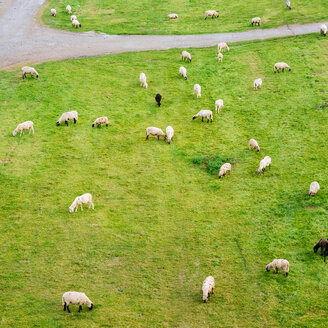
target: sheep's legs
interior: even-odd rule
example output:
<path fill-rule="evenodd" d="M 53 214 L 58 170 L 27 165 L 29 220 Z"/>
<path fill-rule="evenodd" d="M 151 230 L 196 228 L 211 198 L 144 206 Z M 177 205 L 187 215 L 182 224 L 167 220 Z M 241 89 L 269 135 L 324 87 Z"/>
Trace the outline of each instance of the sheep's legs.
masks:
<path fill-rule="evenodd" d="M 202 123 L 203 121 L 203 116 L 202 118 Z"/>
<path fill-rule="evenodd" d="M 212 288 L 212 294 L 214 294 L 214 288 Z"/>
<path fill-rule="evenodd" d="M 74 117 L 74 124 L 76 124 L 76 119 Z"/>
<path fill-rule="evenodd" d="M 65 123 L 68 127 L 68 122 L 66 121 L 65 122 Z"/>
<path fill-rule="evenodd" d="M 69 309 L 69 305 L 67 305 L 67 309 L 68 313 L 72 313 L 71 312 Z"/>
<path fill-rule="evenodd" d="M 64 311 L 66 311 L 66 301 L 64 304 Z"/>
<path fill-rule="evenodd" d="M 81 211 L 83 211 L 83 205 L 81 204 L 80 203 Z"/>
<path fill-rule="evenodd" d="M 146 140 L 150 139 L 149 138 L 149 135 L 146 135 Z"/>
<path fill-rule="evenodd" d="M 157 136 L 158 142 L 159 140 L 159 136 Z"/>
<path fill-rule="evenodd" d="M 81 312 L 82 308 L 81 304 L 80 306 L 79 304 L 79 311 L 77 312 Z"/>

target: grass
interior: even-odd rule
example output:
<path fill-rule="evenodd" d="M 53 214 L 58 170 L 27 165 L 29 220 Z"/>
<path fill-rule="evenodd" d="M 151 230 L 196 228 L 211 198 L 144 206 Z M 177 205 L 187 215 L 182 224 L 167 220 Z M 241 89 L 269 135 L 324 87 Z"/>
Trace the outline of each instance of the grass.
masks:
<path fill-rule="evenodd" d="M 77 30 L 72 27 L 69 17 L 65 10 L 68 2 L 63 0 L 49 0 L 41 16 L 44 23 L 55 28 L 76 31 L 88 31 L 92 30 L 109 34 L 192 34 L 215 33 L 238 31 L 243 31 L 251 29 L 251 18 L 258 16 L 262 18 L 262 26 L 253 28 L 271 28 L 286 24 L 301 23 L 309 23 L 327 20 L 328 1 L 316 0 L 311 1 L 303 0 L 296 0 L 292 1 L 293 10 L 289 10 L 285 5 L 285 0 L 274 1 L 268 0 L 259 1 L 255 0 L 248 0 L 246 6 L 243 1 L 173 0 L 164 1 L 154 0 L 141 1 L 131 0 L 122 1 L 116 0 L 74 0 L 70 1 L 73 13 L 77 15 L 83 28 Z M 210 9 L 216 9 L 221 16 L 217 19 L 211 19 L 204 20 L 204 12 Z M 170 20 L 165 16 L 169 13 L 177 13 L 180 17 L 176 20 Z M 52 17 L 50 13 L 50 8 L 56 8 L 58 16 Z"/>
<path fill-rule="evenodd" d="M 313 247 L 320 237 L 327 237 L 328 185 L 327 153 L 328 111 L 315 108 L 327 101 L 328 66 L 328 40 L 316 35 L 233 44 L 221 64 L 217 64 L 217 48 L 190 49 L 194 62 L 184 64 L 189 72 L 187 82 L 178 74 L 181 50 L 133 53 L 38 64 L 39 79 L 21 80 L 20 71 L 0 71 L 1 124 L 0 129 L 1 180 L 0 236 L 2 248 L 0 255 L 1 327 L 324 327 L 328 313 L 324 299 L 328 298 L 328 266 L 319 255 L 313 253 Z M 77 313 L 78 307 L 71 307 L 72 314 L 63 313 L 61 295 L 68 290 L 84 291 L 94 303 L 94 310 Z M 230 158 L 233 163 L 231 175 L 220 180 L 192 159 Z M 164 129 L 169 124 L 175 128 L 175 138 L 171 145 L 153 138 L 145 142 L 145 127 L 156 126 Z M 70 214 L 68 208 L 76 196 L 87 192 L 92 193 L 96 209 Z M 226 105 L 211 123 L 202 123 L 200 119 L 193 121 L 192 116 L 202 108 L 214 109 L 214 101 L 221 97 Z M 291 265 L 289 278 L 265 272 L 265 265 L 275 258 L 287 258 Z M 216 293 L 206 305 L 201 302 L 201 284 L 208 274 L 216 278 Z M 79 123 L 58 127 L 54 124 L 63 111 L 78 110 Z M 17 124 L 30 119 L 35 123 L 35 134 L 13 137 L 11 133 Z M 267 155 L 272 157 L 272 169 L 259 177 L 256 172 L 260 159 Z M 273 74 L 273 63 L 283 60 L 290 64 L 293 71 Z M 105 115 L 110 119 L 110 127 L 90 128 L 94 118 Z M 308 198 L 309 182 L 318 180 L 322 188 L 316 197 Z M 261 152 L 247 150 L 249 138 L 255 138 L 260 144 Z M 140 71 L 148 76 L 148 89 L 140 88 L 138 81 Z M 202 85 L 202 98 L 198 99 L 192 93 L 194 83 Z M 252 91 L 253 79 L 263 78 L 262 90 Z M 158 109 L 154 97 L 159 92 L 163 97 L 162 106 Z"/>

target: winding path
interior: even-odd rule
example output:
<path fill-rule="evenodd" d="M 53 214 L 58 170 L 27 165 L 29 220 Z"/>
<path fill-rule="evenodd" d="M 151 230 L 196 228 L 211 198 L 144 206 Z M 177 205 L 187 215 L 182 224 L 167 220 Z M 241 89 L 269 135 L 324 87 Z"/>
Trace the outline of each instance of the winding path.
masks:
<path fill-rule="evenodd" d="M 44 0 L 0 0 L 0 68 L 21 64 L 36 63 L 53 60 L 101 55 L 115 53 L 150 50 L 163 50 L 171 48 L 210 47 L 221 41 L 232 42 L 288 36 L 318 32 L 322 23 L 315 23 L 303 25 L 288 25 L 273 29 L 259 29 L 243 32 L 200 35 L 112 35 L 92 32 L 78 33 L 56 30 L 39 24 L 35 17 Z"/>

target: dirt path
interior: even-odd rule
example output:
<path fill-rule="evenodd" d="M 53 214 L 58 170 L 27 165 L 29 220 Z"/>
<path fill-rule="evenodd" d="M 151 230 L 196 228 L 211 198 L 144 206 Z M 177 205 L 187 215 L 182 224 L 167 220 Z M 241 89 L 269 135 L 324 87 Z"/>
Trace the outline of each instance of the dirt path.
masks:
<path fill-rule="evenodd" d="M 45 0 L 0 0 L 0 69 L 14 65 L 38 63 L 53 60 L 100 55 L 133 51 L 154 50 L 162 50 L 173 48 L 205 47 L 212 46 L 221 41 L 232 42 L 279 37 L 318 32 L 322 23 L 316 23 L 304 25 L 288 25 L 273 29 L 253 30 L 244 32 L 200 35 L 153 35 L 114 35 L 100 34 L 92 32 L 78 33 L 56 30 L 39 24 L 34 16 Z"/>

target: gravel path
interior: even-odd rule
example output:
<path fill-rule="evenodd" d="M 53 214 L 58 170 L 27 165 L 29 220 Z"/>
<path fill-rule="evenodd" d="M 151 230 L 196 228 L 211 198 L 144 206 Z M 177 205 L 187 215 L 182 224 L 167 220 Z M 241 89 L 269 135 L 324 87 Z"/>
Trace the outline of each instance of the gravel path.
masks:
<path fill-rule="evenodd" d="M 115 53 L 149 50 L 163 50 L 171 48 L 210 47 L 221 41 L 232 42 L 279 37 L 318 32 L 322 23 L 317 23 L 302 25 L 288 25 L 273 29 L 259 29 L 243 32 L 201 35 L 153 35 L 110 35 L 92 32 L 78 33 L 56 30 L 39 24 L 34 16 L 45 0 L 0 0 L 0 69 L 19 64 L 27 64 L 38 63 L 46 61 L 80 57 L 93 56 Z"/>

